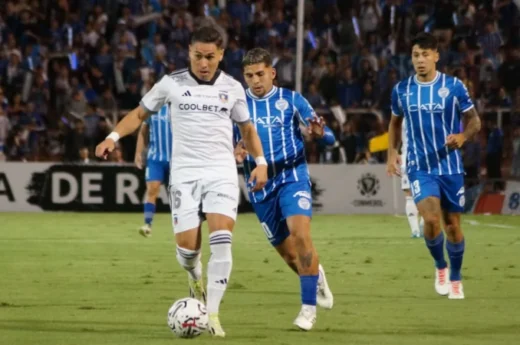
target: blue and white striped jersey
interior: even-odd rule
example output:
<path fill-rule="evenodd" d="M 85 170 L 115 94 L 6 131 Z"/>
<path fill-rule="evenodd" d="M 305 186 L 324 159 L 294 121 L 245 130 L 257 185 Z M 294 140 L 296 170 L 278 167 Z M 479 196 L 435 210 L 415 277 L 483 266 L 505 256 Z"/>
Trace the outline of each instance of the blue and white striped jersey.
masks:
<path fill-rule="evenodd" d="M 410 77 L 399 82 L 393 89 L 391 99 L 393 116 L 404 116 L 407 136 L 407 148 L 406 157 L 407 173 L 418 171 L 424 171 L 433 175 L 443 175 L 460 174 L 464 172 L 460 151 L 449 149 L 445 146 L 447 135 L 460 133 L 461 114 L 469 110 L 474 106 L 465 85 L 458 79 L 443 73 L 437 72 L 435 79 L 427 83 L 422 83 L 417 80 L 416 76 Z"/>
<path fill-rule="evenodd" d="M 305 153 L 305 145 L 299 124 L 308 125 L 308 120 L 316 116 L 312 107 L 304 97 L 297 92 L 282 88 L 274 87 L 264 97 L 258 98 L 247 89 L 246 94 L 248 106 L 251 116 L 251 121 L 254 123 L 262 144 L 265 157 L 268 163 L 268 175 L 269 179 L 263 190 L 250 194 L 250 201 L 259 202 L 265 199 L 269 193 L 275 192 L 278 186 L 287 182 L 304 181 L 311 183 Z M 249 179 L 250 173 L 256 166 L 253 158 L 249 154 L 244 162 L 245 179 Z M 332 145 L 335 141 L 334 135 L 329 128 L 325 128 L 325 136 L 320 140 L 326 145 Z M 237 143 L 240 139 L 240 133 L 235 125 L 235 138 Z"/>
<path fill-rule="evenodd" d="M 153 114 L 147 119 L 145 121 L 149 128 L 149 140 L 147 158 L 148 161 L 152 161 L 169 162 L 171 157 L 172 141 L 172 136 L 170 116 L 170 108 L 169 104 L 165 104 L 158 112 Z"/>

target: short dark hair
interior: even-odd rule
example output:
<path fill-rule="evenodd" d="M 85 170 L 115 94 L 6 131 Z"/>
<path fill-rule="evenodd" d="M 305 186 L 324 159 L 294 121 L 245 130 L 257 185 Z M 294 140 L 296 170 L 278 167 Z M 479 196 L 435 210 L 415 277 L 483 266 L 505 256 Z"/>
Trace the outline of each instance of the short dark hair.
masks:
<path fill-rule="evenodd" d="M 242 61 L 242 66 L 244 67 L 250 65 L 256 64 L 263 63 L 268 67 L 272 66 L 272 58 L 270 53 L 266 49 L 260 48 L 253 48 L 247 52 Z"/>
<path fill-rule="evenodd" d="M 223 40 L 222 36 L 218 30 L 211 26 L 204 26 L 194 31 L 191 37 L 191 44 L 198 42 L 201 43 L 213 43 L 219 48 L 223 48 Z"/>
<path fill-rule="evenodd" d="M 411 47 L 413 48 L 413 46 L 417 45 L 422 49 L 428 49 L 437 50 L 438 48 L 438 41 L 436 37 L 430 33 L 423 32 L 421 33 L 420 33 L 413 39 L 411 43 Z"/>

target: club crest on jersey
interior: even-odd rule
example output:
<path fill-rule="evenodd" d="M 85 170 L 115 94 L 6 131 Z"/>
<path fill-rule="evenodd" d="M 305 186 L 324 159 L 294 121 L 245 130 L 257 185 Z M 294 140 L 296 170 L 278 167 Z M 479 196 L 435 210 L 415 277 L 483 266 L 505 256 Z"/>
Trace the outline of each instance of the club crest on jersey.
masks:
<path fill-rule="evenodd" d="M 441 87 L 438 91 L 438 95 L 442 98 L 444 98 L 448 97 L 449 93 L 449 89 L 445 87 Z"/>
<path fill-rule="evenodd" d="M 228 95 L 226 93 L 220 92 L 219 94 L 219 98 L 221 102 L 226 103 L 228 102 Z"/>
<path fill-rule="evenodd" d="M 284 110 L 288 109 L 289 104 L 288 103 L 285 99 L 280 99 L 275 102 L 275 108 L 279 110 L 280 111 L 286 111 Z"/>

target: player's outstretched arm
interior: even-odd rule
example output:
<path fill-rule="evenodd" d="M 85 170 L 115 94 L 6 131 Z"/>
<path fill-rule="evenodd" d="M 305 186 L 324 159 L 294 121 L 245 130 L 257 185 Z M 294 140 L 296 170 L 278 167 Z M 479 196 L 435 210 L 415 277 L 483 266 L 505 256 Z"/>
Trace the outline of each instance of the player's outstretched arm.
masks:
<path fill-rule="evenodd" d="M 118 123 L 116 127 L 105 140 L 98 145 L 95 152 L 96 156 L 102 158 L 106 159 L 109 153 L 113 151 L 115 147 L 115 143 L 121 138 L 130 134 L 131 134 L 137 130 L 144 120 L 148 118 L 150 114 L 145 108 L 140 105 L 131 111 Z"/>
<path fill-rule="evenodd" d="M 265 185 L 267 181 L 267 162 L 264 156 L 262 145 L 257 132 L 252 122 L 247 121 L 238 125 L 242 139 L 246 147 L 247 152 L 255 158 L 256 168 L 251 172 L 251 176 L 249 182 L 254 184 L 253 191 L 261 190 Z"/>
<path fill-rule="evenodd" d="M 400 176 L 401 174 L 401 167 L 400 156 L 398 152 L 399 147 L 401 143 L 402 137 L 401 139 L 403 117 L 401 116 L 392 115 L 389 126 L 388 134 L 389 140 L 387 167 L 387 172 L 389 176 L 395 175 Z"/>
<path fill-rule="evenodd" d="M 308 133 L 313 139 L 318 139 L 319 143 L 327 146 L 331 146 L 335 144 L 336 139 L 332 131 L 325 124 L 323 117 L 317 116 L 314 110 L 310 104 L 300 93 L 294 92 L 294 104 L 298 113 L 300 116 L 300 120 L 307 128 Z"/>
<path fill-rule="evenodd" d="M 136 165 L 139 169 L 143 169 L 143 163 L 142 161 L 144 148 L 148 145 L 149 135 L 149 129 L 148 125 L 145 120 L 142 124 L 139 131 L 136 146 L 135 158 L 134 161 Z"/>

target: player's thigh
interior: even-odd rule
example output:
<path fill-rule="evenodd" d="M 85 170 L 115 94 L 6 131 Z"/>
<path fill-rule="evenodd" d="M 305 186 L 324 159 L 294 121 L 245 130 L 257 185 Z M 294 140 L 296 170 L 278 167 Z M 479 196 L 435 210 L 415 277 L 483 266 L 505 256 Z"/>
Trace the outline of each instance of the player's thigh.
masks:
<path fill-rule="evenodd" d="M 164 170 L 162 162 L 149 160 L 146 167 L 145 174 L 145 179 L 147 183 L 150 182 L 157 182 L 162 183 L 164 180 Z"/>
<path fill-rule="evenodd" d="M 463 174 L 457 174 L 453 175 L 444 175 L 438 177 L 440 189 L 441 199 L 441 206 L 442 210 L 451 213 L 461 213 L 464 211 L 465 201 L 465 197 L 464 178 Z"/>
<path fill-rule="evenodd" d="M 280 190 L 279 201 L 282 217 L 286 222 L 291 235 L 297 238 L 310 239 L 310 235 L 312 212 L 312 198 L 310 181 L 304 181 L 300 182 L 295 182 L 284 184 Z"/>
<path fill-rule="evenodd" d="M 204 197 L 202 201 L 202 210 L 206 218 L 210 232 L 221 230 L 227 230 L 232 231 L 236 220 L 239 198 L 239 192 L 238 181 L 222 179 L 220 180 L 207 181 L 203 182 L 202 191 Z"/>
<path fill-rule="evenodd" d="M 289 235 L 289 231 L 286 223 L 282 216 L 279 206 L 277 193 L 275 192 L 266 199 L 261 202 L 251 204 L 267 239 L 276 249 L 285 242 Z"/>
<path fill-rule="evenodd" d="M 440 199 L 441 196 L 440 191 L 439 181 L 437 180 L 437 176 L 430 175 L 421 171 L 420 171 L 409 174 L 411 192 L 420 214 L 421 214 L 426 222 L 440 221 L 441 214 Z"/>
<path fill-rule="evenodd" d="M 190 181 L 192 182 L 178 183 L 172 183 L 169 188 L 169 198 L 172 217 L 173 229 L 177 239 L 186 238 L 192 241 L 195 237 L 196 233 L 191 230 L 198 230 L 202 221 L 200 205 L 201 205 L 201 181 Z M 187 233 L 189 231 L 191 235 Z"/>

